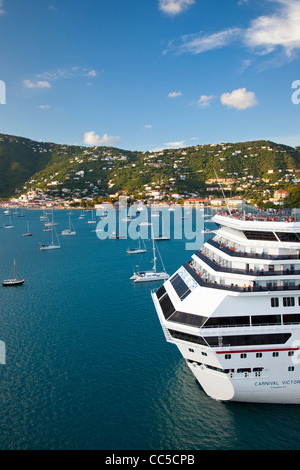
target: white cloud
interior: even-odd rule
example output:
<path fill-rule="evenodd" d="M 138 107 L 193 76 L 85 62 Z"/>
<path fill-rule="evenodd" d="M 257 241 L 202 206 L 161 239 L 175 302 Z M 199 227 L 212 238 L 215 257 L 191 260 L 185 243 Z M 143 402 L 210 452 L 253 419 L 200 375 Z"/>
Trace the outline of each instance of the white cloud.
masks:
<path fill-rule="evenodd" d="M 56 81 L 64 79 L 74 79 L 84 77 L 96 78 L 97 74 L 96 70 L 75 66 L 70 69 L 58 69 L 41 73 L 36 75 L 36 78 L 49 81 Z"/>
<path fill-rule="evenodd" d="M 185 141 L 183 139 L 182 141 L 166 142 L 164 145 L 171 148 L 178 148 L 182 147 Z"/>
<path fill-rule="evenodd" d="M 207 107 L 211 104 L 210 103 L 214 97 L 213 95 L 201 95 L 197 102 L 195 103 L 200 107 Z"/>
<path fill-rule="evenodd" d="M 250 22 L 248 28 L 243 28 L 233 27 L 211 34 L 206 35 L 201 32 L 197 34 L 193 34 L 182 36 L 179 45 L 175 45 L 172 41 L 164 52 L 175 51 L 181 53 L 197 54 L 223 47 L 228 45 L 237 40 L 248 48 L 264 54 L 268 54 L 280 48 L 284 50 L 287 56 L 300 49 L 300 0 L 268 0 L 269 3 L 276 4 L 277 8 L 273 14 L 265 15 L 260 16 Z"/>
<path fill-rule="evenodd" d="M 300 18 L 300 4 L 299 0 L 271 0 L 281 5 L 280 6 L 279 11 L 271 16 L 260 16 L 251 23 L 249 28 L 245 33 L 244 40 L 248 46 L 262 48 L 264 54 L 272 52 L 278 47 L 282 47 L 288 55 L 291 55 L 293 51 L 300 48 L 300 30 L 299 26 Z"/>
<path fill-rule="evenodd" d="M 3 8 L 4 0 L 0 0 L 0 16 L 5 14 L 6 12 Z"/>
<path fill-rule="evenodd" d="M 197 54 L 201 53 L 218 48 L 223 47 L 231 42 L 235 38 L 239 36 L 240 32 L 240 28 L 233 28 L 209 35 L 205 35 L 201 32 L 197 34 L 186 35 L 181 37 L 182 44 L 178 46 L 174 46 L 171 42 L 168 47 L 169 50 L 175 49 L 179 54 L 184 53 Z"/>
<path fill-rule="evenodd" d="M 176 92 L 178 91 L 172 91 L 174 92 L 170 92 L 168 95 L 168 97 L 172 98 L 182 96 L 182 92 L 180 91 Z"/>
<path fill-rule="evenodd" d="M 177 15 L 191 6 L 195 3 L 195 0 L 159 0 L 159 9 L 165 13 L 171 15 Z"/>
<path fill-rule="evenodd" d="M 41 81 L 33 82 L 30 80 L 24 80 L 23 83 L 24 86 L 28 88 L 51 88 L 51 86 L 49 82 L 47 81 Z"/>
<path fill-rule="evenodd" d="M 110 136 L 106 134 L 105 134 L 101 137 L 98 135 L 93 131 L 89 131 L 84 134 L 84 142 L 86 145 L 93 146 L 113 146 L 119 143 L 120 143 L 121 139 L 119 136 Z"/>
<path fill-rule="evenodd" d="M 146 124 L 145 126 L 144 124 L 144 129 L 152 129 L 152 125 L 150 124 Z"/>
<path fill-rule="evenodd" d="M 48 9 L 53 11 L 57 11 L 57 7 L 53 4 L 49 4 L 48 7 Z"/>
<path fill-rule="evenodd" d="M 240 88 L 235 90 L 230 93 L 223 93 L 220 99 L 222 104 L 226 106 L 240 110 L 243 110 L 254 106 L 258 104 L 258 102 L 254 92 L 248 91 L 244 88 Z"/>
<path fill-rule="evenodd" d="M 88 72 L 87 75 L 89 77 L 96 77 L 97 75 L 96 71 L 94 70 L 92 70 Z"/>
<path fill-rule="evenodd" d="M 42 109 L 49 109 L 50 107 L 50 105 L 40 105 L 39 108 Z"/>

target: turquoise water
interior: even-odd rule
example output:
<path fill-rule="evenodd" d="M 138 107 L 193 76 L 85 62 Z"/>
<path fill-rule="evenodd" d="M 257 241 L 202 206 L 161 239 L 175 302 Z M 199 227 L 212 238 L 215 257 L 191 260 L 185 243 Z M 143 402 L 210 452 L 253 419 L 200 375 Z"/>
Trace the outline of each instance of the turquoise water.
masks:
<path fill-rule="evenodd" d="M 89 449 L 122 450 L 161 450 L 300 449 L 300 407 L 220 403 L 207 397 L 195 380 L 175 346 L 166 342 L 150 296 L 151 289 L 161 284 L 135 284 L 128 280 L 137 262 L 142 270 L 150 267 L 151 253 L 134 257 L 126 255 L 126 248 L 133 244 L 126 240 L 99 240 L 93 230 L 94 226 L 78 219 L 79 213 L 74 211 L 72 218 L 78 234 L 74 237 L 60 237 L 61 249 L 48 252 L 39 252 L 39 243 L 49 242 L 50 234 L 42 231 L 39 211 L 27 211 L 24 218 L 13 217 L 16 229 L 0 229 L 0 280 L 13 276 L 13 259 L 16 259 L 18 277 L 26 279 L 25 285 L 17 288 L 0 288 L 1 307 L 0 324 L 0 339 L 6 344 L 6 365 L 0 365 L 0 449 Z M 193 254 L 185 249 L 185 240 L 172 240 L 158 244 L 168 273 L 172 273 Z M 55 215 L 58 233 L 67 226 L 67 212 L 57 211 Z M 27 230 L 27 219 L 33 237 L 21 237 Z M 0 226 L 7 222 L 1 211 Z"/>

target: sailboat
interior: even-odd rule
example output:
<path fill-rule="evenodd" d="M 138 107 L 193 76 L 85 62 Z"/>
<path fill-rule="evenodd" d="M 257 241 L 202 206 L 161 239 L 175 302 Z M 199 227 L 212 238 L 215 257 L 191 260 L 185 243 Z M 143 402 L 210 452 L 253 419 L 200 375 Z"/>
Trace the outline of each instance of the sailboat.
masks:
<path fill-rule="evenodd" d="M 157 260 L 156 255 L 156 248 L 158 252 L 158 250 L 155 246 L 155 240 L 154 242 L 153 232 L 152 235 L 152 240 L 153 246 L 152 244 L 153 254 L 153 269 L 149 271 L 135 272 L 134 273 L 130 280 L 134 280 L 132 281 L 136 283 L 142 282 L 161 281 L 167 280 L 170 276 L 166 273 L 161 257 L 160 257 L 163 267 L 163 271 L 161 272 L 157 272 L 157 268 L 156 263 Z"/>
<path fill-rule="evenodd" d="M 141 237 L 139 237 L 139 244 L 138 248 L 128 248 L 127 250 L 127 254 L 139 254 L 146 253 L 146 249 L 145 244 L 143 238 L 142 240 L 144 248 L 141 247 Z"/>
<path fill-rule="evenodd" d="M 47 214 L 46 216 L 46 212 L 47 211 L 43 210 L 43 215 L 40 216 L 40 221 L 47 221 L 48 219 Z"/>
<path fill-rule="evenodd" d="M 4 228 L 8 229 L 12 228 L 16 228 L 15 227 L 12 223 L 11 215 L 9 213 L 9 224 L 5 224 L 4 227 Z"/>
<path fill-rule="evenodd" d="M 61 235 L 65 236 L 72 235 L 76 235 L 76 232 L 74 227 L 71 221 L 70 214 L 69 216 L 69 227 L 66 229 L 62 231 Z"/>
<path fill-rule="evenodd" d="M 92 211 L 92 219 L 87 222 L 89 224 L 95 224 L 96 222 L 96 220 L 94 218 L 94 212 L 92 209 L 91 213 Z"/>
<path fill-rule="evenodd" d="M 23 237 L 26 236 L 32 236 L 32 232 L 31 234 L 29 230 L 29 224 L 27 220 L 27 233 L 23 233 L 22 235 Z"/>
<path fill-rule="evenodd" d="M 157 241 L 161 241 L 170 240 L 171 238 L 170 236 L 164 235 L 164 229 L 162 235 L 158 236 L 160 235 L 154 236 L 154 240 Z"/>
<path fill-rule="evenodd" d="M 7 286 L 16 286 L 21 285 L 23 284 L 25 280 L 17 280 L 16 275 L 16 264 L 14 259 L 14 279 L 11 279 L 2 281 L 2 285 L 6 287 Z"/>
<path fill-rule="evenodd" d="M 22 209 L 21 211 L 17 213 L 17 217 L 25 217 L 24 210 Z"/>
<path fill-rule="evenodd" d="M 52 240 L 51 244 L 40 244 L 40 250 L 47 250 L 58 249 L 61 247 L 59 242 L 55 227 L 53 216 L 53 209 L 52 211 Z M 57 242 L 57 244 L 54 244 L 54 231 L 56 236 Z"/>

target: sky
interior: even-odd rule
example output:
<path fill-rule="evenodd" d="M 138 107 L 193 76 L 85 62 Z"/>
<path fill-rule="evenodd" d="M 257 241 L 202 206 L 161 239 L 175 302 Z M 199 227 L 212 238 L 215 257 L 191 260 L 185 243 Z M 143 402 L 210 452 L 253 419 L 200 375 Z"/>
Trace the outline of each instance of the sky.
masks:
<path fill-rule="evenodd" d="M 264 139 L 292 146 L 300 145 L 300 0 L 0 0 L 0 132 L 58 144 L 93 146 L 107 145 L 129 150 L 148 151 L 224 142 L 240 142 Z"/>

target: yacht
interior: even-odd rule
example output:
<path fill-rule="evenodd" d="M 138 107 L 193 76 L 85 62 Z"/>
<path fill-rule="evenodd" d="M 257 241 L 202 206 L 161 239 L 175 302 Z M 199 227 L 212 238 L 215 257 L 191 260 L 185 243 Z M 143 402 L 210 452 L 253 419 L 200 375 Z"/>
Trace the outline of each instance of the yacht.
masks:
<path fill-rule="evenodd" d="M 152 232 L 152 238 L 153 260 L 153 269 L 148 271 L 144 271 L 134 272 L 132 277 L 129 279 L 136 283 L 145 282 L 163 281 L 168 279 L 169 275 L 165 270 L 161 257 L 160 256 L 161 263 L 163 267 L 163 271 L 159 272 L 157 270 L 157 265 L 156 250 L 158 251 L 155 245 L 154 237 Z"/>
<path fill-rule="evenodd" d="M 217 212 L 212 218 L 217 227 L 212 237 L 207 239 L 203 246 L 160 287 L 152 292 L 152 297 L 166 340 L 176 345 L 190 369 L 206 394 L 215 400 L 242 402 L 284 404 L 300 404 L 300 210 L 276 212 L 255 212 L 253 207 L 242 210 Z"/>
<path fill-rule="evenodd" d="M 61 233 L 62 236 L 71 236 L 76 235 L 76 231 L 73 224 L 71 220 L 70 213 L 69 215 L 69 224 L 68 228 L 64 229 Z"/>
<path fill-rule="evenodd" d="M 55 227 L 56 223 L 54 223 L 54 219 L 53 210 L 52 212 L 52 221 L 51 225 L 52 239 L 50 244 L 40 244 L 40 251 L 50 250 L 57 249 L 61 248 L 60 244 Z M 55 231 L 55 236 L 57 241 L 54 244 L 54 233 Z"/>
<path fill-rule="evenodd" d="M 141 237 L 139 237 L 139 243 L 138 248 L 128 248 L 127 250 L 127 254 L 141 254 L 146 253 L 146 248 L 144 240 L 142 239 L 143 246 L 141 246 Z"/>
<path fill-rule="evenodd" d="M 17 279 L 16 274 L 16 264 L 14 259 L 14 279 L 3 280 L 2 283 L 3 286 L 6 287 L 11 286 L 15 286 L 24 285 L 22 284 L 26 281 L 24 279 L 20 280 Z"/>

